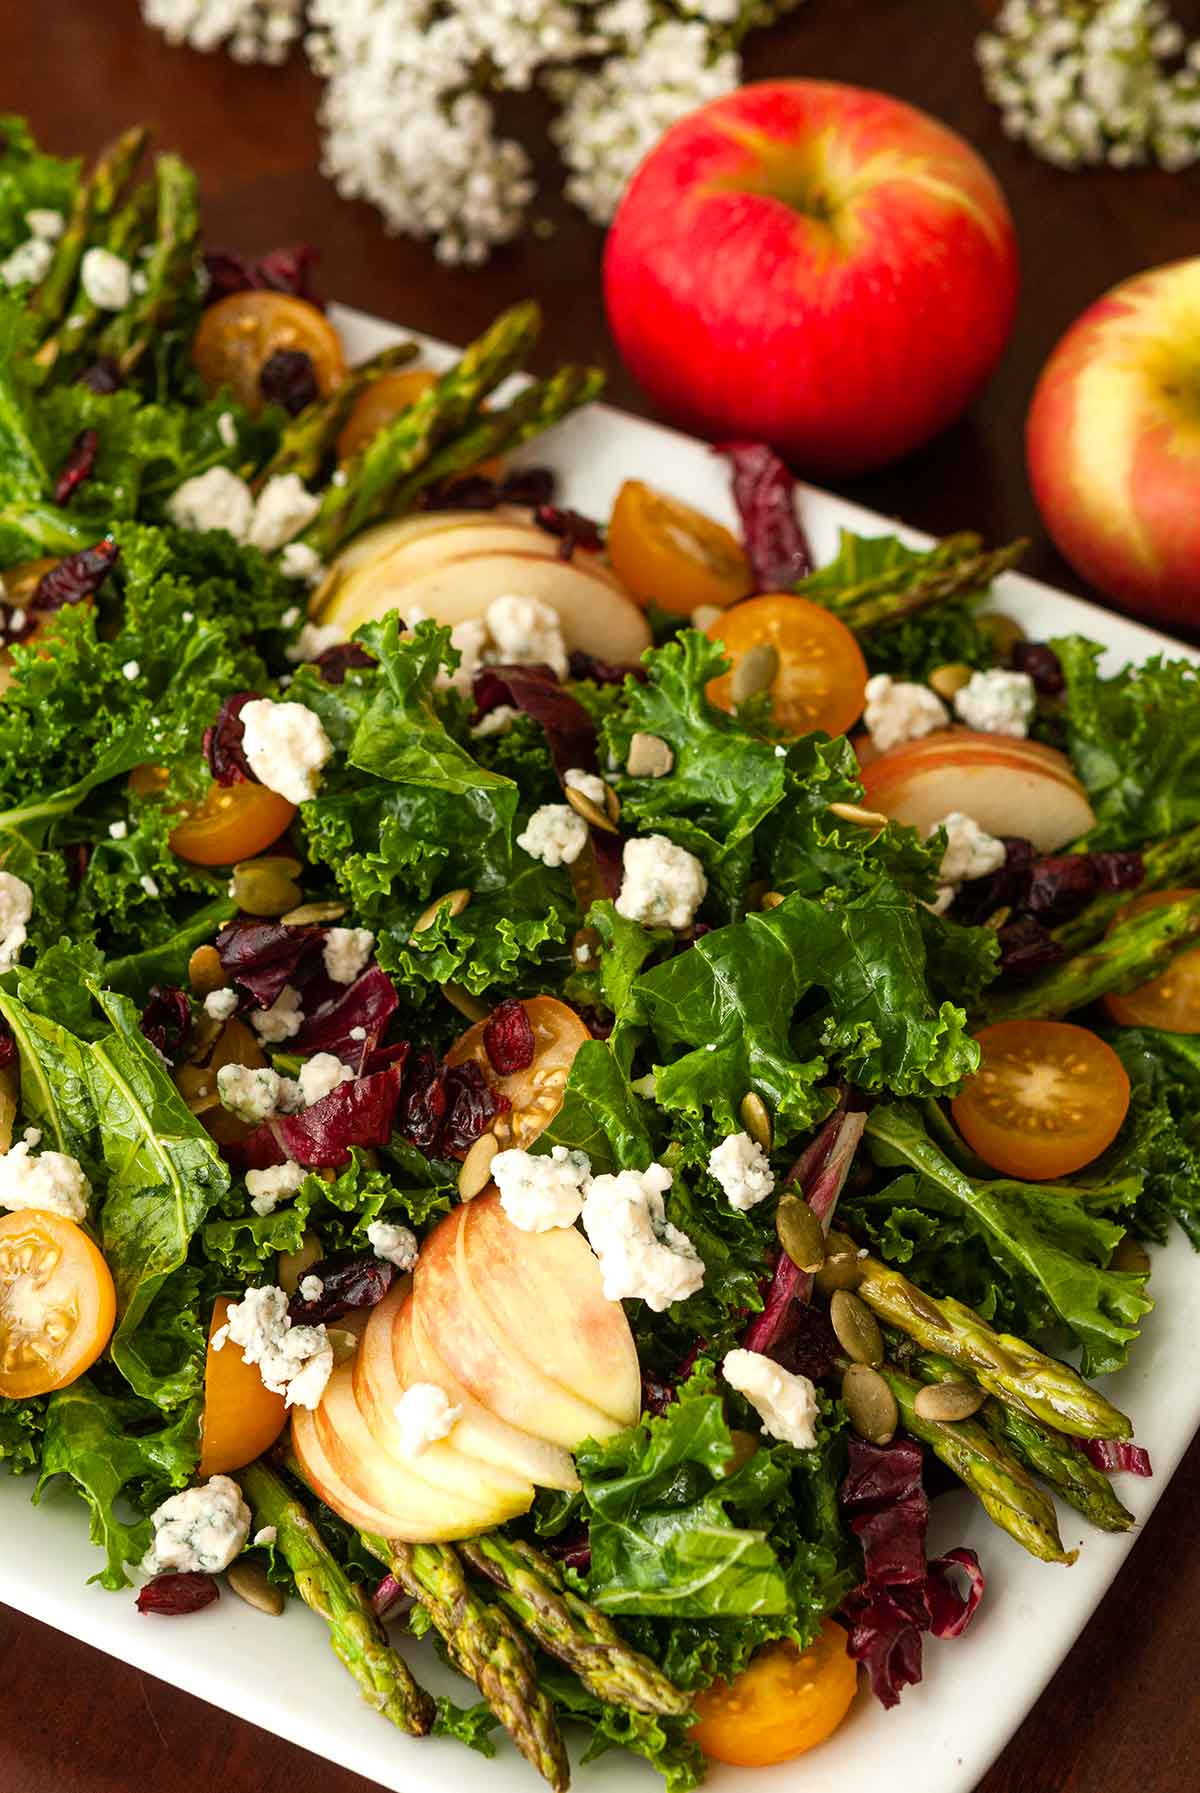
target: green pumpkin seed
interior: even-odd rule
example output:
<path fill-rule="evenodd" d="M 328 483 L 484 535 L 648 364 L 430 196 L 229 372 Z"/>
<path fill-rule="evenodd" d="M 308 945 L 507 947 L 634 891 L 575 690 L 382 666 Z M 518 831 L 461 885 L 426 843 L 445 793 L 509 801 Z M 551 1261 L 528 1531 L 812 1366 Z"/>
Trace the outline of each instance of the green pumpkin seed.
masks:
<path fill-rule="evenodd" d="M 853 1240 L 841 1233 L 831 1231 L 827 1237 L 825 1262 L 816 1275 L 815 1284 L 817 1290 L 828 1298 L 841 1289 L 856 1290 L 864 1278 L 857 1247 Z"/>
<path fill-rule="evenodd" d="M 567 787 L 565 791 L 566 802 L 587 823 L 606 832 L 616 832 L 619 806 L 613 792 L 611 805 L 606 795 L 604 807 L 596 803 L 583 792 L 573 787 Z M 616 805 L 616 815 L 609 812 Z"/>
<path fill-rule="evenodd" d="M 787 898 L 783 896 L 776 890 L 764 890 L 758 906 L 761 910 L 778 909 L 780 903 L 786 902 Z"/>
<path fill-rule="evenodd" d="M 626 770 L 629 776 L 656 778 L 667 775 L 673 770 L 674 754 L 668 743 L 658 736 L 637 730 L 631 738 L 626 763 Z"/>
<path fill-rule="evenodd" d="M 447 981 L 440 986 L 441 993 L 446 1000 L 473 1024 L 487 1018 L 491 1012 L 490 1006 L 458 983 Z"/>
<path fill-rule="evenodd" d="M 301 902 L 302 892 L 296 878 L 301 869 L 300 863 L 293 858 L 282 856 L 266 856 L 240 862 L 233 867 L 229 893 L 240 909 L 247 914 L 264 918 L 276 918 L 294 909 Z"/>
<path fill-rule="evenodd" d="M 953 1379 L 921 1387 L 914 1399 L 914 1410 L 918 1418 L 940 1423 L 957 1422 L 970 1418 L 982 1407 L 987 1397 L 985 1391 L 976 1384 L 965 1380 Z"/>
<path fill-rule="evenodd" d="M 432 926 L 440 914 L 444 913 L 447 919 L 453 919 L 462 914 L 471 901 L 472 893 L 469 889 L 459 888 L 446 893 L 434 899 L 418 917 L 412 926 L 411 933 L 415 934 L 425 931 Z"/>
<path fill-rule="evenodd" d="M 270 1616 L 281 1616 L 285 1604 L 283 1591 L 271 1583 L 263 1566 L 252 1559 L 238 1558 L 226 1570 L 226 1581 L 232 1592 L 251 1607 Z"/>
<path fill-rule="evenodd" d="M 1007 660 L 1016 644 L 1027 638 L 1024 629 L 1013 617 L 1000 613 L 989 613 L 976 617 L 977 625 L 988 641 L 999 661 Z"/>
<path fill-rule="evenodd" d="M 776 1215 L 776 1231 L 785 1252 L 796 1267 L 805 1273 L 814 1273 L 820 1270 L 826 1261 L 826 1241 L 821 1223 L 807 1202 L 789 1193 L 781 1198 Z"/>
<path fill-rule="evenodd" d="M 487 1132 L 478 1137 L 470 1147 L 461 1163 L 458 1179 L 458 1193 L 463 1202 L 469 1202 L 484 1189 L 490 1180 L 492 1162 L 500 1148 L 495 1133 Z"/>
<path fill-rule="evenodd" d="M 331 900 L 306 903 L 280 917 L 284 925 L 294 926 L 327 924 L 341 919 L 347 913 L 347 905 L 342 902 Z"/>
<path fill-rule="evenodd" d="M 853 1430 L 863 1439 L 878 1446 L 891 1443 L 899 1423 L 899 1414 L 896 1401 L 886 1381 L 877 1370 L 865 1364 L 851 1363 L 844 1373 L 841 1392 Z"/>
<path fill-rule="evenodd" d="M 947 663 L 937 667 L 929 674 L 928 683 L 935 693 L 944 699 L 951 700 L 969 683 L 973 669 L 964 663 Z"/>
<path fill-rule="evenodd" d="M 188 980 L 195 995 L 201 999 L 209 994 L 227 986 L 229 981 L 215 946 L 203 945 L 194 950 L 190 957 L 188 965 Z"/>
<path fill-rule="evenodd" d="M 770 1114 L 761 1097 L 755 1092 L 751 1091 L 746 1094 L 740 1106 L 740 1116 L 746 1131 L 755 1142 L 766 1152 L 770 1152 L 772 1145 L 772 1126 Z"/>
<path fill-rule="evenodd" d="M 829 805 L 829 813 L 837 818 L 852 824 L 877 829 L 886 827 L 888 820 L 887 816 L 880 812 L 869 810 L 855 804 L 837 802 Z"/>
<path fill-rule="evenodd" d="M 877 1367 L 884 1361 L 884 1352 L 882 1334 L 874 1315 L 856 1294 L 846 1289 L 838 1289 L 832 1295 L 830 1305 L 830 1317 L 835 1335 L 849 1357 L 856 1363 Z"/>
<path fill-rule="evenodd" d="M 757 643 L 740 657 L 733 669 L 730 686 L 731 699 L 735 705 L 741 705 L 770 687 L 779 671 L 780 659 L 777 649 L 771 643 Z"/>

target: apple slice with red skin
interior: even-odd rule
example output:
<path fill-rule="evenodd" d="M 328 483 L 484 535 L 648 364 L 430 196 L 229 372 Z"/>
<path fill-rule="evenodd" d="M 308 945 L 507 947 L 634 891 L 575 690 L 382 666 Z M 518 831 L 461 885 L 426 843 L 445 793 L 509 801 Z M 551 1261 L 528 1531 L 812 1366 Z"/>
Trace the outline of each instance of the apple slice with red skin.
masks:
<path fill-rule="evenodd" d="M 502 525 L 510 529 L 531 530 L 529 512 L 513 506 L 502 506 L 485 513 L 468 510 L 440 510 L 387 519 L 359 533 L 338 555 L 329 572 L 331 577 L 344 577 L 371 561 L 382 559 L 395 550 L 448 530 L 459 530 L 468 524 L 477 527 Z M 557 550 L 558 542 L 540 530 L 553 552 Z"/>
<path fill-rule="evenodd" d="M 958 810 L 972 817 L 984 831 L 996 836 L 1017 836 L 1029 839 L 1040 853 L 1056 852 L 1094 827 L 1095 815 L 1065 756 L 1034 744 L 1020 743 L 1019 747 L 994 737 L 963 738 L 948 731 L 937 747 L 925 741 L 899 746 L 871 761 L 862 771 L 865 805 L 900 823 L 916 827 L 925 836 L 947 815 Z"/>
<path fill-rule="evenodd" d="M 514 1427 L 573 1451 L 588 1436 L 607 1437 L 619 1429 L 608 1414 L 553 1381 L 540 1367 L 541 1316 L 527 1295 L 522 1339 L 510 1337 L 480 1297 L 458 1246 L 470 1204 L 455 1208 L 425 1241 L 413 1280 L 413 1299 L 419 1321 L 436 1354 L 481 1404 Z"/>
<path fill-rule="evenodd" d="M 522 1231 L 508 1219 L 498 1194 L 481 1195 L 469 1204 L 457 1245 L 460 1276 L 464 1263 L 475 1292 L 507 1335 L 535 1347 L 539 1368 L 556 1384 L 578 1395 L 611 1419 L 610 1432 L 635 1424 L 641 1409 L 641 1376 L 636 1348 L 622 1305 L 604 1297 L 599 1263 L 583 1235 L 573 1227 L 557 1227 L 538 1234 Z"/>

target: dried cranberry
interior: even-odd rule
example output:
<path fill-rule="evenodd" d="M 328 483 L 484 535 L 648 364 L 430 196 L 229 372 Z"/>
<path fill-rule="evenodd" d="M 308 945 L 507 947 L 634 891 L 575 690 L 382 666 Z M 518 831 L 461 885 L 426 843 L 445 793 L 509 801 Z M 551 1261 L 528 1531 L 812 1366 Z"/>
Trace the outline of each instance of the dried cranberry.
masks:
<path fill-rule="evenodd" d="M 94 468 L 98 447 L 98 432 L 93 428 L 87 428 L 78 432 L 72 443 L 65 461 L 56 481 L 53 494 L 55 504 L 66 506 L 77 489 L 90 478 Z"/>
<path fill-rule="evenodd" d="M 1063 949 L 1040 923 L 1030 916 L 1022 916 L 1000 928 L 998 934 L 1001 952 L 999 966 L 1002 973 L 1016 977 L 1026 977 L 1061 961 L 1064 956 Z"/>
<path fill-rule="evenodd" d="M 1026 673 L 1031 679 L 1038 693 L 1043 696 L 1051 697 L 1060 695 L 1065 688 L 1065 679 L 1060 661 L 1054 650 L 1044 643 L 1019 641 L 1012 646 L 1011 663 L 1015 670 Z"/>
<path fill-rule="evenodd" d="M 181 1616 L 199 1611 L 219 1600 L 219 1589 L 212 1575 L 198 1572 L 186 1572 L 159 1575 L 144 1585 L 138 1593 L 136 1603 L 138 1612 L 166 1616 Z"/>
<path fill-rule="evenodd" d="M 729 458 L 733 468 L 733 495 L 742 523 L 743 540 L 759 592 L 788 591 L 813 570 L 813 558 L 797 514 L 794 476 L 772 449 L 761 443 L 732 442 L 718 445 L 715 451 Z"/>
<path fill-rule="evenodd" d="M 536 467 L 525 469 L 516 469 L 498 481 L 479 474 L 451 481 L 426 494 L 423 502 L 426 509 L 450 508 L 486 511 L 505 504 L 534 508 L 551 503 L 555 490 L 555 476 L 549 469 Z"/>
<path fill-rule="evenodd" d="M 121 389 L 123 381 L 117 362 L 110 356 L 101 356 L 77 376 L 77 383 L 100 395 L 108 395 Z"/>
<path fill-rule="evenodd" d="M 214 721 L 204 732 L 203 749 L 212 777 L 221 786 L 231 786 L 241 782 L 258 782 L 245 755 L 243 740 L 244 726 L 241 720 L 241 711 L 250 702 L 255 700 L 256 693 L 245 691 L 227 698 L 221 706 Z"/>
<path fill-rule="evenodd" d="M 43 575 L 34 592 L 31 608 L 42 611 L 55 610 L 84 600 L 96 594 L 120 557 L 120 548 L 110 539 L 106 539 L 93 546 L 66 557 Z"/>
<path fill-rule="evenodd" d="M 830 1375 L 837 1361 L 839 1349 L 826 1309 L 815 1306 L 810 1302 L 793 1302 L 786 1336 L 768 1354 L 784 1368 L 794 1374 L 802 1374 L 813 1381 L 819 1381 Z"/>
<path fill-rule="evenodd" d="M 303 350 L 281 348 L 273 352 L 262 366 L 259 375 L 259 388 L 264 400 L 282 406 L 293 418 L 319 397 L 319 388 L 312 358 Z"/>
<path fill-rule="evenodd" d="M 599 685 L 621 685 L 626 678 L 632 678 L 640 683 L 646 683 L 648 679 L 647 669 L 639 665 L 623 665 L 607 662 L 581 650 L 573 650 L 569 657 L 569 674 L 572 679 L 589 681 Z"/>
<path fill-rule="evenodd" d="M 532 1064 L 536 1047 L 533 1030 L 526 1008 L 514 998 L 500 1003 L 493 1011 L 484 1028 L 483 1041 L 492 1068 L 502 1077 L 527 1069 Z"/>
<path fill-rule="evenodd" d="M 534 513 L 534 523 L 545 532 L 559 539 L 558 559 L 570 561 L 577 547 L 599 554 L 603 548 L 603 537 L 599 526 L 594 520 L 571 508 L 547 504 L 538 505 Z"/>
<path fill-rule="evenodd" d="M 394 1266 L 370 1253 L 321 1262 L 313 1272 L 322 1282 L 322 1292 L 315 1300 L 306 1301 L 297 1290 L 289 1305 L 289 1315 L 293 1323 L 311 1325 L 332 1323 L 351 1311 L 374 1307 L 388 1292 L 396 1274 Z"/>
<path fill-rule="evenodd" d="M 13 1064 L 17 1056 L 16 1040 L 11 1028 L 5 1019 L 0 1018 L 0 1069 L 4 1069 Z"/>
<path fill-rule="evenodd" d="M 323 309 L 323 303 L 311 286 L 310 277 L 312 268 L 319 259 L 317 252 L 309 245 L 295 245 L 270 251 L 256 260 L 232 251 L 218 249 L 205 253 L 204 264 L 209 281 L 204 300 L 206 307 L 233 293 L 248 290 L 268 290 L 296 296 Z"/>
<path fill-rule="evenodd" d="M 1095 893 L 1098 882 L 1097 871 L 1091 858 L 1084 853 L 1042 857 L 1035 862 L 1024 906 L 1046 928 L 1056 926 L 1078 913 Z"/>
<path fill-rule="evenodd" d="M 585 1526 L 563 1538 L 551 1540 L 545 1546 L 547 1554 L 564 1565 L 582 1573 L 587 1573 L 591 1563 L 590 1536 Z"/>
<path fill-rule="evenodd" d="M 409 1613 L 415 1603 L 414 1597 L 408 1594 L 394 1576 L 388 1574 L 383 1577 L 371 1596 L 372 1609 L 379 1620 L 384 1623 L 393 1622 Z"/>
<path fill-rule="evenodd" d="M 1098 891 L 1115 892 L 1135 888 L 1143 882 L 1145 875 L 1144 861 L 1140 852 L 1132 851 L 1111 850 L 1090 855 L 1096 874 Z"/>
<path fill-rule="evenodd" d="M 977 925 L 985 922 L 1001 908 L 1013 910 L 1023 907 L 1027 896 L 1036 853 L 1030 841 L 1020 838 L 1004 837 L 1005 862 L 997 871 L 982 878 L 971 880 L 961 886 L 953 907 L 953 918 L 964 925 Z"/>
<path fill-rule="evenodd" d="M 372 656 L 357 643 L 348 642 L 334 645 L 324 650 L 313 663 L 324 681 L 339 686 L 344 683 L 348 672 L 352 669 L 371 669 L 377 664 Z M 403 629 L 403 619 L 398 619 Z"/>
<path fill-rule="evenodd" d="M 403 1084 L 396 1120 L 397 1129 L 420 1150 L 432 1154 L 439 1143 L 447 1102 L 446 1093 L 437 1058 L 429 1048 L 423 1048 L 412 1055 Z"/>
<path fill-rule="evenodd" d="M 463 1154 L 488 1128 L 497 1115 L 508 1110 L 511 1105 L 509 1099 L 488 1087 L 477 1064 L 469 1061 L 461 1065 L 445 1069 L 446 1110 L 442 1133 L 442 1154 Z"/>
<path fill-rule="evenodd" d="M 142 1033 L 164 1058 L 173 1061 L 187 1040 L 191 1027 L 191 1007 L 185 992 L 178 987 L 155 984 L 151 989 L 141 1016 L 140 1025 Z"/>
<path fill-rule="evenodd" d="M 657 1417 L 663 1416 L 677 1398 L 677 1388 L 672 1382 L 642 1374 L 642 1404 L 643 1410 Z"/>

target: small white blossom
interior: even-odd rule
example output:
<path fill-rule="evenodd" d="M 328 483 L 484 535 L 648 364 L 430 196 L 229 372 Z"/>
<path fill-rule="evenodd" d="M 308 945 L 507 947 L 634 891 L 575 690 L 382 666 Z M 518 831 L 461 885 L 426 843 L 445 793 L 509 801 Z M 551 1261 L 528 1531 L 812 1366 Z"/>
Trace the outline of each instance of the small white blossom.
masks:
<path fill-rule="evenodd" d="M 225 45 L 236 62 L 282 64 L 303 28 L 304 0 L 140 0 L 145 21 L 163 32 L 170 43 L 185 44 L 198 51 L 211 51 Z"/>

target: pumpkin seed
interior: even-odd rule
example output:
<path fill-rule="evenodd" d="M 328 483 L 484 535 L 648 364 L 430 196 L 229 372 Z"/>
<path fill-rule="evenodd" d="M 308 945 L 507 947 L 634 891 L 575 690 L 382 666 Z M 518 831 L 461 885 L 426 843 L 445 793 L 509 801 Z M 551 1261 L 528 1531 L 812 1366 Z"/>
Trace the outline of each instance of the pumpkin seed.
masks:
<path fill-rule="evenodd" d="M 211 945 L 203 945 L 194 950 L 188 962 L 188 980 L 197 997 L 201 998 L 228 985 L 228 980 L 216 948 Z"/>
<path fill-rule="evenodd" d="M 831 1231 L 826 1239 L 826 1257 L 822 1268 L 816 1273 L 815 1286 L 824 1295 L 831 1298 L 834 1292 L 841 1289 L 855 1290 L 864 1278 L 857 1247 L 853 1240 L 841 1233 Z"/>
<path fill-rule="evenodd" d="M 1024 629 L 1013 617 L 1000 613 L 990 613 L 979 616 L 975 621 L 987 639 L 998 659 L 1008 659 L 1015 645 L 1026 638 Z"/>
<path fill-rule="evenodd" d="M 608 813 L 608 808 L 596 803 L 583 792 L 573 787 L 567 787 L 565 791 L 566 802 L 576 813 L 590 825 L 609 833 L 616 832 L 616 819 Z"/>
<path fill-rule="evenodd" d="M 486 1019 L 491 1011 L 489 1006 L 459 984 L 448 981 L 439 986 L 443 997 L 472 1023 Z"/>
<path fill-rule="evenodd" d="M 458 888 L 437 897 L 420 914 L 412 926 L 411 933 L 415 934 L 425 931 L 432 926 L 440 914 L 444 913 L 447 919 L 453 919 L 462 914 L 471 901 L 472 892 L 465 888 Z"/>
<path fill-rule="evenodd" d="M 1109 1268 L 1144 1275 L 1149 1274 L 1151 1267 L 1151 1261 L 1148 1253 L 1142 1244 L 1127 1233 L 1118 1244 L 1111 1257 Z"/>
<path fill-rule="evenodd" d="M 304 1233 L 300 1246 L 295 1252 L 284 1252 L 279 1254 L 277 1260 L 277 1274 L 278 1284 L 289 1296 L 295 1293 L 300 1281 L 323 1257 L 323 1248 L 318 1236 L 310 1230 Z"/>
<path fill-rule="evenodd" d="M 819 1271 L 826 1261 L 826 1240 L 820 1221 L 807 1202 L 797 1196 L 789 1194 L 781 1198 L 776 1215 L 776 1231 L 785 1252 L 798 1269 L 809 1274 Z"/>
<path fill-rule="evenodd" d="M 969 683 L 973 669 L 964 663 L 947 663 L 936 667 L 929 675 L 927 684 L 941 697 L 950 701 Z"/>
<path fill-rule="evenodd" d="M 281 1616 L 285 1602 L 282 1590 L 271 1583 L 265 1570 L 258 1562 L 240 1557 L 230 1564 L 226 1572 L 226 1579 L 231 1591 L 252 1608 L 270 1616 Z"/>
<path fill-rule="evenodd" d="M 759 1440 L 751 1433 L 738 1429 L 730 1429 L 730 1439 L 734 1452 L 722 1467 L 722 1474 L 727 1478 L 735 1474 L 751 1460 L 759 1448 Z"/>
<path fill-rule="evenodd" d="M 883 813 L 865 809 L 858 805 L 838 802 L 829 805 L 829 814 L 852 824 L 879 829 L 886 826 L 888 819 Z"/>
<path fill-rule="evenodd" d="M 359 1335 L 350 1329 L 327 1326 L 327 1337 L 332 1349 L 335 1366 L 350 1362 L 357 1354 L 359 1343 Z"/>
<path fill-rule="evenodd" d="M 300 863 L 293 858 L 282 856 L 266 856 L 240 862 L 233 867 L 229 893 L 241 910 L 248 914 L 266 918 L 275 918 L 295 908 L 303 895 L 295 876 L 301 871 Z"/>
<path fill-rule="evenodd" d="M 914 1399 L 914 1410 L 918 1418 L 941 1423 L 962 1421 L 971 1417 L 982 1407 L 987 1397 L 985 1391 L 976 1384 L 965 1380 L 953 1379 L 921 1387 Z"/>
<path fill-rule="evenodd" d="M 305 903 L 286 913 L 280 918 L 283 924 L 291 926 L 318 925 L 334 922 L 342 918 L 347 913 L 347 905 L 341 902 L 331 901 Z"/>
<path fill-rule="evenodd" d="M 768 912 L 778 907 L 786 900 L 782 893 L 772 890 L 768 890 L 762 896 L 759 903 L 760 911 Z"/>
<path fill-rule="evenodd" d="M 660 737 L 638 730 L 631 736 L 626 764 L 628 776 L 656 778 L 667 775 L 673 770 L 674 754 L 669 744 Z"/>
<path fill-rule="evenodd" d="M 841 1392 L 852 1427 L 860 1437 L 875 1445 L 885 1445 L 891 1442 L 899 1422 L 897 1403 L 886 1381 L 874 1367 L 860 1363 L 851 1363 L 844 1373 Z"/>
<path fill-rule="evenodd" d="M 609 818 L 615 826 L 619 821 L 621 810 L 620 801 L 613 786 L 605 782 L 604 805 Z"/>
<path fill-rule="evenodd" d="M 470 1201 L 482 1191 L 490 1180 L 492 1162 L 499 1150 L 499 1143 L 494 1134 L 488 1131 L 476 1139 L 467 1152 L 461 1164 L 458 1177 L 458 1190 L 460 1198 L 464 1203 Z"/>
<path fill-rule="evenodd" d="M 835 1335 L 847 1354 L 854 1362 L 877 1367 L 884 1361 L 884 1352 L 882 1334 L 874 1315 L 856 1294 L 846 1289 L 839 1289 L 832 1294 L 830 1305 L 830 1317 Z"/>
<path fill-rule="evenodd" d="M 740 1106 L 740 1116 L 747 1132 L 764 1151 L 769 1153 L 772 1147 L 772 1124 L 769 1112 L 761 1097 L 755 1092 L 751 1091 L 746 1094 Z"/>
<path fill-rule="evenodd" d="M 731 699 L 735 705 L 743 704 L 769 687 L 776 677 L 780 666 L 780 658 L 777 650 L 771 643 L 758 643 L 740 657 L 733 669 L 730 686 Z"/>
<path fill-rule="evenodd" d="M 997 931 L 1006 925 L 1012 915 L 1012 905 L 1002 905 L 987 917 L 984 924 L 987 928 Z"/>

